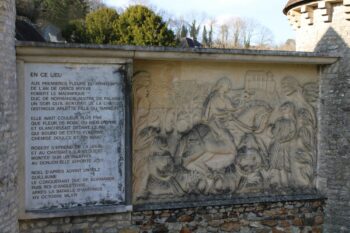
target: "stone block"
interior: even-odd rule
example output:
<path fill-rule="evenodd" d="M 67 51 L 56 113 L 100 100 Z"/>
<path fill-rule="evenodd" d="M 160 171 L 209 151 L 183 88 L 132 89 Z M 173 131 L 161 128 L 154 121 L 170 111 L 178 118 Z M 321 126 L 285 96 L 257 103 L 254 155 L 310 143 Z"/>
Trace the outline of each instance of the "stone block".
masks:
<path fill-rule="evenodd" d="M 120 230 L 119 229 L 119 233 L 138 233 L 140 232 L 136 229 L 132 228 L 124 228 Z"/>
<path fill-rule="evenodd" d="M 180 233 L 192 233 L 192 232 L 189 228 L 183 227 L 180 231 Z"/>
<path fill-rule="evenodd" d="M 273 227 L 277 225 L 278 224 L 277 221 L 273 220 L 265 220 L 260 223 L 263 225 L 267 225 L 265 226 Z"/>
<path fill-rule="evenodd" d="M 220 227 L 221 230 L 225 232 L 230 232 L 239 231 L 241 227 L 241 224 L 238 222 L 227 222 L 223 223 Z"/>

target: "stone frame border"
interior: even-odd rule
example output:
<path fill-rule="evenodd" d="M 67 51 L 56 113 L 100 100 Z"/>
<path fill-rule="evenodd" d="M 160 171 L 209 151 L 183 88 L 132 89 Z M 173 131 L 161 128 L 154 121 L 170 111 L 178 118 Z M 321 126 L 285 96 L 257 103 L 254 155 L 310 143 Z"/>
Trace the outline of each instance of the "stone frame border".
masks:
<path fill-rule="evenodd" d="M 132 155 L 131 130 L 132 126 L 131 113 L 132 106 L 131 97 L 131 81 L 133 73 L 133 67 L 132 60 L 107 57 L 105 58 L 99 58 L 80 56 L 77 60 L 77 57 L 64 56 L 50 57 L 40 56 L 35 58 L 28 56 L 17 56 L 17 74 L 18 90 L 19 133 L 19 146 L 18 175 L 18 186 L 19 196 L 18 194 L 19 211 L 18 215 L 21 220 L 29 219 L 46 218 L 73 216 L 79 216 L 97 214 L 105 214 L 127 212 L 132 211 L 131 198 L 131 181 Z M 62 64 L 66 63 L 83 64 L 98 64 L 121 65 L 125 84 L 125 88 L 124 92 L 125 96 L 125 203 L 120 205 L 111 205 L 84 207 L 79 207 L 67 209 L 42 210 L 28 211 L 25 210 L 25 131 L 25 121 L 24 116 L 25 112 L 24 103 L 25 99 L 24 92 L 24 67 L 26 63 L 51 63 Z M 46 54 L 50 56 L 50 52 Z"/>

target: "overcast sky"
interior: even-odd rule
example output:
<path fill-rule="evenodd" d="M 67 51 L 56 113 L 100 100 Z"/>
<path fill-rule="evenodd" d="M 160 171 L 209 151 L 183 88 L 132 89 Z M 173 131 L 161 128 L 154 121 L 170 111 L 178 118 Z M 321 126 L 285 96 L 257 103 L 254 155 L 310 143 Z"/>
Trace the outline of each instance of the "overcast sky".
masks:
<path fill-rule="evenodd" d="M 274 34 L 275 42 L 278 43 L 282 43 L 290 38 L 294 38 L 294 32 L 289 24 L 286 16 L 281 12 L 287 1 L 288 0 L 145 0 L 151 5 L 159 10 L 163 10 L 175 16 L 181 16 L 189 17 L 192 15 L 196 15 L 203 18 L 205 16 L 213 18 L 219 18 L 219 19 L 238 16 L 243 17 L 254 18 L 263 25 L 271 29 Z M 139 0 L 103 0 L 104 3 L 110 6 L 125 8 L 132 2 L 136 2 Z"/>

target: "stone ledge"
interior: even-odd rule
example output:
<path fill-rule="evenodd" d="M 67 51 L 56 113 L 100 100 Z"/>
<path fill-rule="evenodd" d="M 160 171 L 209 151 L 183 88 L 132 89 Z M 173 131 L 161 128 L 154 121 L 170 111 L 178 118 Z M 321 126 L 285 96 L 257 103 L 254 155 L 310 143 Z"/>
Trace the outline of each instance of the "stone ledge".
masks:
<path fill-rule="evenodd" d="M 243 197 L 221 200 L 205 200 L 201 201 L 181 202 L 156 203 L 138 204 L 133 206 L 133 210 L 137 211 L 160 210 L 169 209 L 192 208 L 195 207 L 218 206 L 235 205 L 246 204 L 265 203 L 280 202 L 295 201 L 322 200 L 326 200 L 327 198 L 320 194 L 306 194 L 302 195 L 296 195 L 274 196 L 259 196 Z"/>
<path fill-rule="evenodd" d="M 18 59 L 25 59 L 25 57 L 32 61 L 34 57 L 44 56 L 49 58 L 43 61 L 51 62 L 52 59 L 58 59 L 64 57 L 68 57 L 71 59 L 75 59 L 79 57 L 99 59 L 118 58 L 148 60 L 166 60 L 189 61 L 215 61 L 238 62 L 263 63 L 296 64 L 314 64 L 318 65 L 331 64 L 338 60 L 339 56 L 331 56 L 325 53 L 301 52 L 280 51 L 262 50 L 225 49 L 189 48 L 159 47 L 124 46 L 116 45 L 73 44 L 47 43 L 29 42 L 17 42 L 16 46 Z"/>
<path fill-rule="evenodd" d="M 19 216 L 19 219 L 22 220 L 30 219 L 49 218 L 66 217 L 81 216 L 92 215 L 107 214 L 124 213 L 133 211 L 133 209 L 132 205 L 121 205 L 117 206 L 107 206 L 85 207 L 81 207 L 66 209 L 60 209 L 50 210 L 52 209 L 42 210 L 28 211 L 23 215 Z"/>

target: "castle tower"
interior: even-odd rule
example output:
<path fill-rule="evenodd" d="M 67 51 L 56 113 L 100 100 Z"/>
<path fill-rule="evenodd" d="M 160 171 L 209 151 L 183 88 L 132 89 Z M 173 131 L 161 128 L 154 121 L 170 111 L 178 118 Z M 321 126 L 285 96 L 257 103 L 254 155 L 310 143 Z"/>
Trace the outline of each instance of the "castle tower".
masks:
<path fill-rule="evenodd" d="M 318 138 L 318 189 L 328 198 L 325 210 L 325 232 L 350 232 L 350 129 L 350 13 L 350 0 L 289 0 L 284 11 L 296 32 L 296 46 L 298 51 L 308 51 L 321 52 L 339 57 L 338 61 L 332 65 L 325 67 L 320 70 L 320 98 L 318 112 L 318 123 L 319 127 Z"/>
<path fill-rule="evenodd" d="M 0 3 L 0 86 L 0 232 L 7 233 L 18 232 L 17 209 L 17 137 L 17 91 L 16 68 L 15 45 L 15 19 L 16 15 L 15 10 L 15 0 L 1 0 Z"/>
<path fill-rule="evenodd" d="M 339 42 L 345 43 L 348 45 L 350 42 L 350 0 L 289 0 L 289 1 L 283 11 L 287 16 L 290 23 L 296 32 L 296 41 L 297 51 L 331 51 L 339 49 Z M 330 39 L 329 44 L 334 44 L 331 47 L 325 48 L 319 43 L 322 39 Z M 336 38 L 330 36 L 332 30 L 344 41 L 336 41 Z M 323 37 L 327 35 L 327 38 Z"/>

